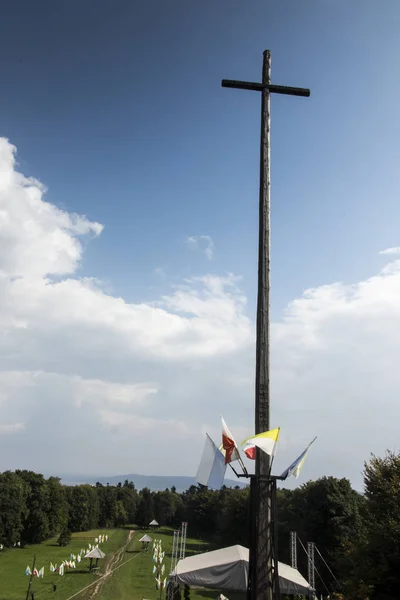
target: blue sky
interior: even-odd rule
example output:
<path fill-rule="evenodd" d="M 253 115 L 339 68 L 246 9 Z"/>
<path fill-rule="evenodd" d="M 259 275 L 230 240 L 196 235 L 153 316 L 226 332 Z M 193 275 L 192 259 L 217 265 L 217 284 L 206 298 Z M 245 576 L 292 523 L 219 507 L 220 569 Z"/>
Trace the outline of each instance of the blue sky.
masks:
<path fill-rule="evenodd" d="M 311 88 L 311 99 L 273 96 L 272 104 L 272 315 L 279 322 L 288 305 L 307 290 L 339 281 L 348 286 L 374 275 L 388 262 L 378 252 L 399 245 L 399 118 L 400 4 L 395 0 L 379 3 L 372 0 L 283 0 L 275 2 L 226 0 L 182 1 L 89 0 L 68 3 L 16 1 L 5 3 L 0 28 L 1 79 L 0 110 L 0 134 L 17 147 L 18 170 L 43 182 L 48 189 L 45 199 L 68 213 L 75 212 L 105 226 L 100 236 L 86 245 L 74 276 L 99 278 L 110 294 L 135 304 L 156 302 L 185 279 L 210 274 L 220 278 L 231 272 L 242 277 L 241 289 L 247 299 L 246 318 L 254 320 L 256 293 L 260 101 L 258 93 L 221 89 L 222 78 L 260 80 L 263 49 L 271 48 L 273 83 Z M 213 260 L 186 243 L 188 236 L 210 236 L 214 243 Z"/>
<path fill-rule="evenodd" d="M 210 234 L 216 245 L 213 269 L 243 274 L 246 290 L 254 301 L 257 218 L 259 94 L 221 89 L 221 78 L 260 79 L 262 50 L 269 47 L 273 54 L 273 81 L 312 88 L 310 100 L 274 96 L 272 132 L 273 310 L 278 317 L 288 300 L 308 287 L 338 279 L 346 281 L 368 273 L 380 247 L 397 243 L 396 167 L 399 45 L 397 39 L 400 11 L 397 1 L 386 1 L 384 9 L 374 1 L 285 1 L 281 2 L 195 1 L 149 2 L 89 0 L 83 3 L 10 2 L 0 27 L 0 49 L 3 57 L 0 131 L 18 147 L 21 169 L 43 180 L 49 189 L 48 200 L 106 224 L 103 236 L 87 250 L 82 272 L 109 279 L 117 292 L 131 299 L 151 297 L 151 286 L 160 284 L 150 273 L 160 265 L 179 277 L 202 268 L 198 257 L 184 251 L 183 242 L 187 235 Z"/>

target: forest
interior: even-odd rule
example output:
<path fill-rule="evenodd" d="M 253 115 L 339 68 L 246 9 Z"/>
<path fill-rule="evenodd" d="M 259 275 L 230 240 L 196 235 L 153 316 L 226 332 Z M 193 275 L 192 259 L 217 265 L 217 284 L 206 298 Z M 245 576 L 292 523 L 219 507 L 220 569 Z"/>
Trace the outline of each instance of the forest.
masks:
<path fill-rule="evenodd" d="M 373 456 L 365 465 L 363 494 L 355 491 L 348 480 L 326 477 L 306 483 L 293 490 L 284 489 L 278 490 L 279 559 L 290 564 L 290 531 L 296 531 L 299 539 L 298 560 L 299 570 L 307 577 L 307 557 L 301 546 L 310 541 L 316 544 L 317 589 L 324 594 L 335 592 L 350 600 L 391 600 L 399 597 L 400 569 L 400 454 L 388 452 L 383 458 Z M 70 533 L 101 527 L 122 527 L 128 524 L 136 524 L 145 528 L 154 517 L 162 526 L 178 527 L 182 521 L 187 521 L 191 537 L 196 537 L 215 548 L 237 544 L 249 546 L 249 488 L 226 488 L 216 491 L 194 486 L 179 495 L 174 488 L 152 493 L 147 487 L 139 491 L 129 481 L 113 486 L 99 484 L 91 485 L 63 486 L 58 478 L 45 476 L 29 471 L 18 470 L 0 473 L 0 544 L 10 548 L 19 542 L 22 546 L 40 542 L 58 535 L 61 544 Z"/>

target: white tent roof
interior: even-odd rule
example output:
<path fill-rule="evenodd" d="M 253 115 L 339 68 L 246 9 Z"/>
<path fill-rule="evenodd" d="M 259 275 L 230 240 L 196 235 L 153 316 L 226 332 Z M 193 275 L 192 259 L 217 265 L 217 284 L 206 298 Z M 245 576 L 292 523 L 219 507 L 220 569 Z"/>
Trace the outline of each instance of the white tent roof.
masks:
<path fill-rule="evenodd" d="M 179 582 L 194 587 L 209 588 L 218 590 L 245 591 L 247 590 L 249 550 L 243 546 L 237 545 L 188 557 L 178 562 L 176 569 L 172 574 L 176 576 Z M 310 590 L 310 586 L 298 570 L 279 562 L 278 566 L 280 590 L 282 594 L 289 594 L 300 595 Z"/>
<path fill-rule="evenodd" d="M 140 542 L 151 542 L 152 540 L 152 538 L 146 534 L 139 539 Z"/>
<path fill-rule="evenodd" d="M 159 524 L 155 519 L 151 521 L 149 525 L 152 526 L 158 526 Z"/>
<path fill-rule="evenodd" d="M 105 557 L 105 554 L 98 548 L 94 548 L 84 556 L 86 557 L 84 558 L 88 558 L 101 559 Z"/>

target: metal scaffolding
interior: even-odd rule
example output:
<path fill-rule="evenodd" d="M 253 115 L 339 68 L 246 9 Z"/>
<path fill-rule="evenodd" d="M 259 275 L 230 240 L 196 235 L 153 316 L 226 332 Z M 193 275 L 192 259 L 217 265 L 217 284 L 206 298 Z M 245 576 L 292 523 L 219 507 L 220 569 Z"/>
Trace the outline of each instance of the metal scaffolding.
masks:
<path fill-rule="evenodd" d="M 171 566 L 169 580 L 167 588 L 167 594 L 166 596 L 167 600 L 173 600 L 174 593 L 179 586 L 175 575 L 171 576 L 171 574 L 176 570 L 179 560 L 184 559 L 186 550 L 187 526 L 187 522 L 182 522 L 181 529 L 173 532 L 173 538 L 171 562 Z"/>
<path fill-rule="evenodd" d="M 291 530 L 290 534 L 291 562 L 292 569 L 293 568 L 297 569 L 297 532 Z"/>
<path fill-rule="evenodd" d="M 315 544 L 312 542 L 308 542 L 307 546 L 308 564 L 308 580 L 309 584 L 313 591 L 311 597 L 315 599 Z"/>
<path fill-rule="evenodd" d="M 179 537 L 181 532 L 177 530 L 173 532 L 173 539 L 172 548 L 171 563 L 170 574 L 168 583 L 167 588 L 167 592 L 166 596 L 167 600 L 172 600 L 173 598 L 176 587 L 176 580 L 175 576 L 170 576 L 175 570 L 178 562 L 179 546 L 179 541 L 180 541 Z"/>
<path fill-rule="evenodd" d="M 186 545 L 187 531 L 187 522 L 182 522 L 181 529 L 181 538 L 180 549 L 179 560 L 185 558 Z"/>

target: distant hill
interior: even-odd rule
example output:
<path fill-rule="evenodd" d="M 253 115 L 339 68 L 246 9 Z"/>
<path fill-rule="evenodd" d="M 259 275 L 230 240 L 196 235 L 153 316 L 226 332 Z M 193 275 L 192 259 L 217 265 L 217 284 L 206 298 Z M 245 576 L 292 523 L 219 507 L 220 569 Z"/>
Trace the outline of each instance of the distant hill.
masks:
<path fill-rule="evenodd" d="M 153 491 L 161 491 L 174 486 L 179 493 L 187 490 L 193 485 L 197 485 L 195 478 L 186 476 L 159 476 L 149 475 L 128 474 L 119 476 L 100 477 L 67 475 L 61 477 L 63 485 L 73 485 L 86 483 L 94 485 L 97 481 L 104 485 L 108 483 L 111 485 L 115 485 L 126 480 L 132 481 L 138 490 L 142 489 L 146 487 Z M 234 486 L 244 487 L 247 485 L 245 482 L 226 479 L 224 483 L 228 487 L 236 487 Z"/>

